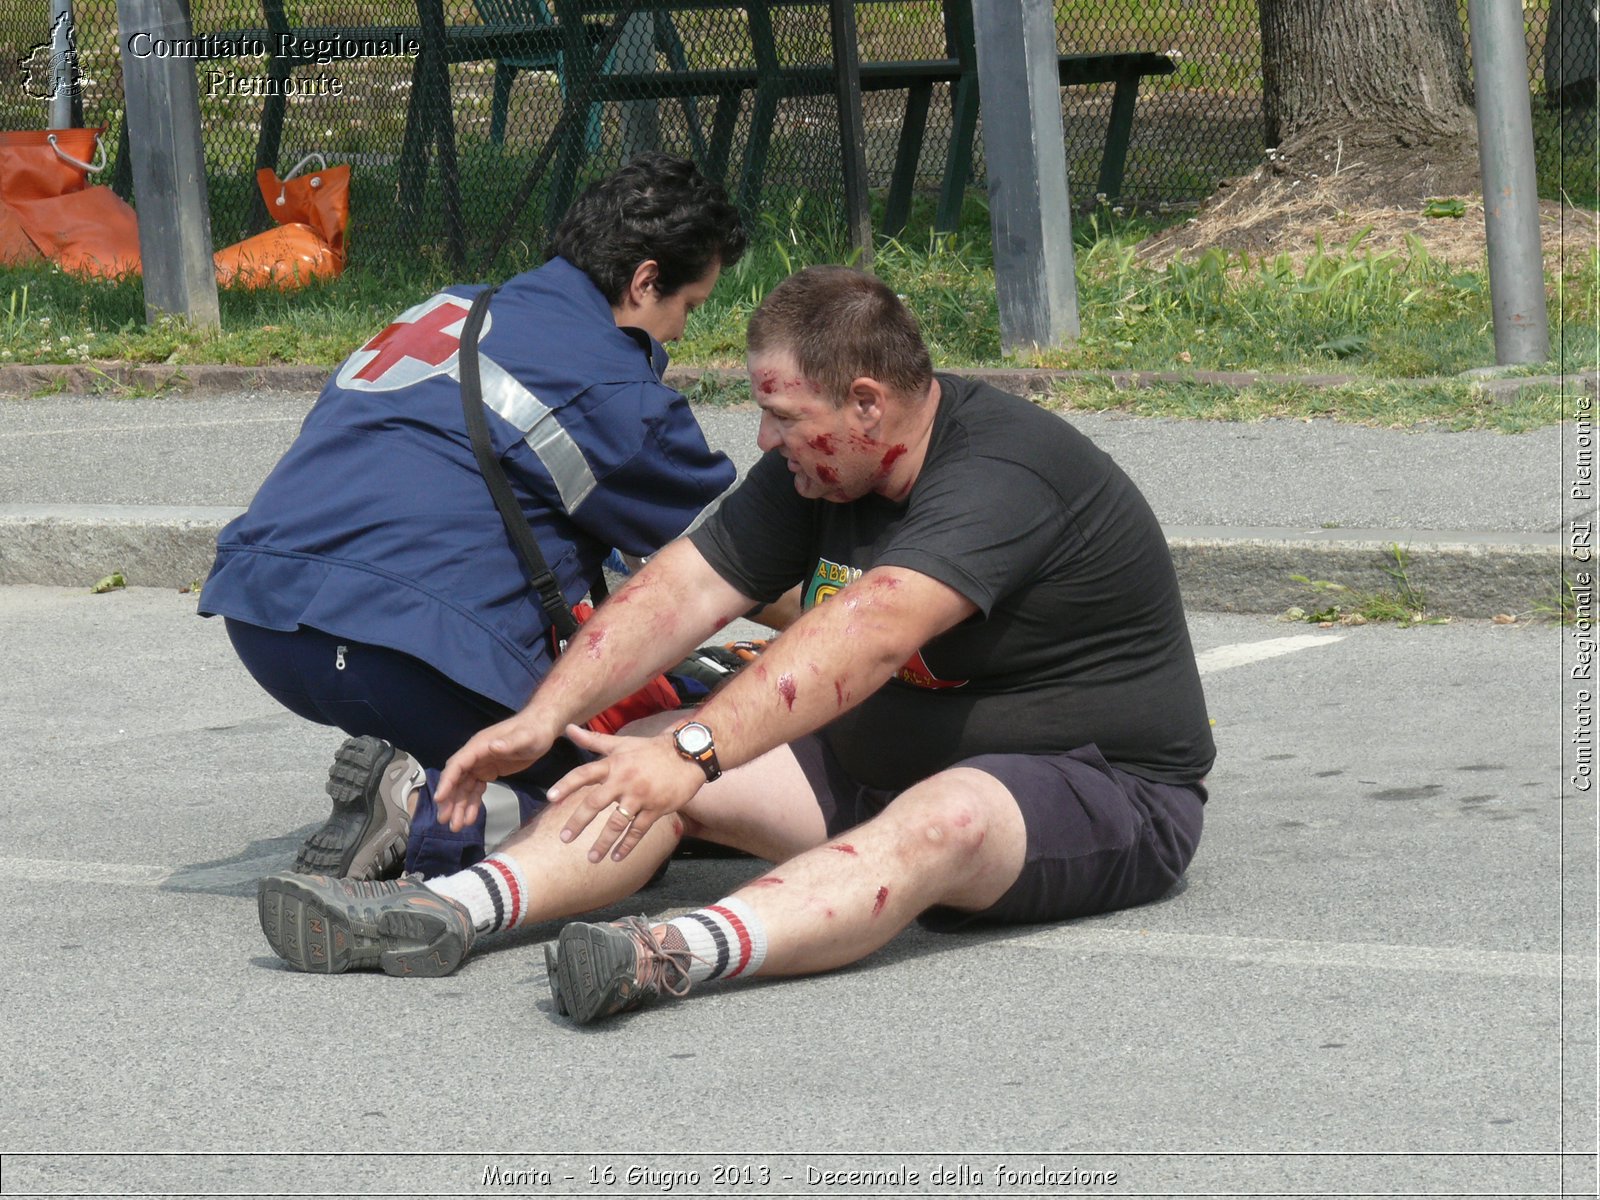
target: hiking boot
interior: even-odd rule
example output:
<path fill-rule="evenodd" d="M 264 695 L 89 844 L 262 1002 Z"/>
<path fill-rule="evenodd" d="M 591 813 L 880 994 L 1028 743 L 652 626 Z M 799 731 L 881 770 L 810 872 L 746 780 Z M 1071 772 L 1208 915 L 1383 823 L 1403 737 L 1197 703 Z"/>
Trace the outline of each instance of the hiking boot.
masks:
<path fill-rule="evenodd" d="M 305 841 L 295 859 L 294 872 L 364 880 L 393 878 L 401 874 L 410 826 L 407 803 L 411 793 L 425 782 L 425 773 L 416 760 L 382 739 L 370 736 L 347 739 L 337 752 L 325 788 L 334 805 L 327 821 Z"/>
<path fill-rule="evenodd" d="M 630 917 L 619 923 L 569 923 L 560 932 L 554 957 L 546 950 L 547 971 L 556 1010 L 580 1024 L 643 1006 L 665 993 L 679 998 L 689 992 L 689 950 L 667 950 L 644 917 Z"/>
<path fill-rule="evenodd" d="M 265 878 L 258 884 L 258 905 L 261 927 L 274 951 L 298 971 L 324 973 L 376 968 L 395 976 L 437 977 L 452 973 L 469 952 L 477 934 L 467 908 L 410 878 L 388 881 L 366 881 L 286 873 Z"/>
<path fill-rule="evenodd" d="M 555 1009 L 558 1015 L 565 1016 L 569 1015 L 559 984 L 558 965 L 557 955 L 551 944 L 547 943 L 543 948 L 548 981 L 552 995 Z"/>

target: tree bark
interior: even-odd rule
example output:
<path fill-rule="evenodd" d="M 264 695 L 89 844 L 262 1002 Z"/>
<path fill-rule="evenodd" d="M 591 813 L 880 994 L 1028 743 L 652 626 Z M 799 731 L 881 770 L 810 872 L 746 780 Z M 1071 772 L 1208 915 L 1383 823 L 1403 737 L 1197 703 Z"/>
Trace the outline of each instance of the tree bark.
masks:
<path fill-rule="evenodd" d="M 1470 193 L 1480 189 L 1476 124 L 1468 78 L 1463 25 L 1456 0 L 1260 0 L 1265 114 L 1269 147 L 1268 178 L 1311 189 L 1333 189 L 1349 203 L 1406 207 L 1430 196 Z"/>
<path fill-rule="evenodd" d="M 1455 0 L 1260 0 L 1266 130 L 1269 146 L 1362 141 L 1385 135 L 1406 145 L 1475 135 L 1462 23 Z"/>

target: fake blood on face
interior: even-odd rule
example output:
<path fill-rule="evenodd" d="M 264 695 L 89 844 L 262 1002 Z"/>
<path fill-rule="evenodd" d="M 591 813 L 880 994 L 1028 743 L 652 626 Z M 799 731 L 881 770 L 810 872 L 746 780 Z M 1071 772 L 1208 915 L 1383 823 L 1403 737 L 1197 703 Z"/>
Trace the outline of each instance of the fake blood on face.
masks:
<path fill-rule="evenodd" d="M 813 449 L 825 455 L 833 456 L 837 451 L 831 434 L 822 433 L 808 440 L 807 444 Z"/>
<path fill-rule="evenodd" d="M 890 472 L 895 462 L 908 450 L 904 444 L 896 444 L 886 451 L 880 461 L 880 473 L 886 475 Z"/>
<path fill-rule="evenodd" d="M 820 482 L 831 485 L 837 485 L 839 481 L 839 475 L 834 469 L 825 464 L 816 464 L 815 473 Z"/>

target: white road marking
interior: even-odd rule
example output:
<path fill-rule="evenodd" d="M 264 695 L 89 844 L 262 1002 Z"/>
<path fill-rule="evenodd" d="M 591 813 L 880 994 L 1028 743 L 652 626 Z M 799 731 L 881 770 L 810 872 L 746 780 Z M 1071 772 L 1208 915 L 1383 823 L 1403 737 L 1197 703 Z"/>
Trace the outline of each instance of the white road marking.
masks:
<path fill-rule="evenodd" d="M 169 883 L 176 883 L 185 887 L 230 886 L 253 881 L 266 874 L 288 869 L 293 857 L 286 853 L 204 868 L 15 858 L 0 858 L 0 877 L 29 882 L 114 885 L 159 888 Z"/>
<path fill-rule="evenodd" d="M 182 430 L 262 424 L 300 422 L 305 418 L 298 416 L 286 417 L 264 417 L 177 423 L 139 424 L 0 432 L 0 440 L 113 432 L 136 432 L 170 430 Z"/>
<path fill-rule="evenodd" d="M 1018 945 L 1070 954 L 1108 954 L 1201 959 L 1273 966 L 1367 970 L 1378 969 L 1483 975 L 1557 978 L 1564 972 L 1561 954 L 1483 950 L 1478 948 L 1371 943 L 1350 943 L 1110 929 L 1078 928 L 1066 925 L 996 941 L 992 949 L 1003 952 Z M 1593 956 L 1570 954 L 1565 957 L 1565 973 L 1570 977 L 1592 979 L 1600 961 Z"/>
<path fill-rule="evenodd" d="M 1343 639 L 1343 635 L 1300 635 L 1252 642 L 1232 644 L 1214 648 L 1197 655 L 1196 660 L 1199 671 L 1202 675 L 1210 674 L 1319 646 L 1331 645 Z"/>
<path fill-rule="evenodd" d="M 999 939 L 980 950 L 1005 954 L 1020 946 L 1069 955 L 1133 955 L 1143 957 L 1196 959 L 1251 965 L 1368 971 L 1374 969 L 1508 977 L 1593 979 L 1600 963 L 1594 956 L 1484 950 L 1468 947 L 1329 942 L 1085 927 L 1067 924 Z M 288 869 L 292 857 L 286 853 L 201 869 L 0 857 L 0 878 L 19 882 L 89 884 L 159 888 L 171 882 L 186 890 L 251 883 L 267 874 Z M 666 921 L 691 911 L 686 907 L 663 910 L 656 917 Z"/>
<path fill-rule="evenodd" d="M 1018 946 L 1070 955 L 1134 955 L 1146 957 L 1197 959 L 1251 965 L 1368 971 L 1374 969 L 1555 979 L 1565 973 L 1568 978 L 1591 979 L 1600 968 L 1600 959 L 1587 955 L 1542 953 L 1486 950 L 1477 948 L 1373 943 L 1344 943 L 1222 935 L 1205 935 L 1075 926 L 1067 923 L 1000 938 L 976 948 L 991 953 L 1009 953 Z M 664 921 L 688 914 L 690 907 L 666 909 L 654 916 Z"/>

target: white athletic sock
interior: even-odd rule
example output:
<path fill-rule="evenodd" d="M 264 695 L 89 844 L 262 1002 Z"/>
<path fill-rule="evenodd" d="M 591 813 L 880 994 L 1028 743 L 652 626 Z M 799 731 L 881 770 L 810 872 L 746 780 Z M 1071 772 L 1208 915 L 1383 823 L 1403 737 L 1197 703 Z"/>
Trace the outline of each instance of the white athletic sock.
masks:
<path fill-rule="evenodd" d="M 454 874 L 426 880 L 425 886 L 438 893 L 456 900 L 467 908 L 478 932 L 492 932 L 516 927 L 526 915 L 528 893 L 525 879 L 516 862 L 505 854 L 492 854 L 477 864 Z"/>
<path fill-rule="evenodd" d="M 693 956 L 688 970 L 691 984 L 722 978 L 728 979 L 754 975 L 763 964 L 767 951 L 767 938 L 764 926 L 750 907 L 738 899 L 731 897 L 668 922 L 662 945 L 670 949 L 680 940 Z"/>

